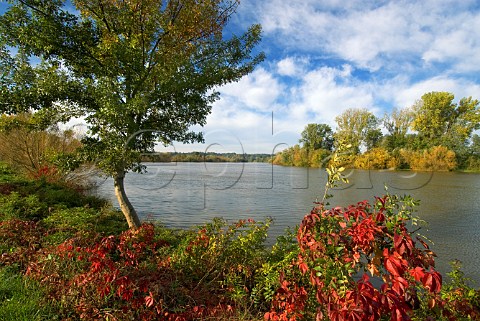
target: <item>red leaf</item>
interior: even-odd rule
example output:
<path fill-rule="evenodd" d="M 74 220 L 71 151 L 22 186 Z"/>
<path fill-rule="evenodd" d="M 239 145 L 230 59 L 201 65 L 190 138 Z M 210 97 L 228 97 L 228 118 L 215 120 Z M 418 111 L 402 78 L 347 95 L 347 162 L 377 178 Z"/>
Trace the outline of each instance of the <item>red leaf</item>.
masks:
<path fill-rule="evenodd" d="M 410 275 L 414 277 L 414 278 L 418 283 L 424 277 L 425 273 L 425 272 L 424 268 L 420 267 L 416 267 L 416 268 L 409 271 Z"/>
<path fill-rule="evenodd" d="M 299 263 L 299 268 L 302 274 L 305 274 L 308 270 L 308 265 L 304 262 L 303 261 Z"/>

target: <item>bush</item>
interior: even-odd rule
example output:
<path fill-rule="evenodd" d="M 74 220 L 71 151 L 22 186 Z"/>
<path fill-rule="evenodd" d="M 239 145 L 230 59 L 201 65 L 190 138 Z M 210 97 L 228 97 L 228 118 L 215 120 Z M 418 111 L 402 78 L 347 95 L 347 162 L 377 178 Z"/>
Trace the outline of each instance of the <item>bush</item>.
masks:
<path fill-rule="evenodd" d="M 384 169 L 389 168 L 390 162 L 391 157 L 389 153 L 385 148 L 377 147 L 363 154 L 356 157 L 354 164 L 355 168 L 364 169 Z"/>
<path fill-rule="evenodd" d="M 9 219 L 16 218 L 24 220 L 38 220 L 42 218 L 47 216 L 49 212 L 49 206 L 44 202 L 40 201 L 40 199 L 37 195 L 33 194 L 23 197 L 17 192 L 12 192 L 8 195 L 0 195 L 0 219 Z"/>
<path fill-rule="evenodd" d="M 194 230 L 176 234 L 146 223 L 136 230 L 129 230 L 118 236 L 99 237 L 92 234 L 79 233 L 57 246 L 46 248 L 31 259 L 27 269 L 27 275 L 43 284 L 48 290 L 50 299 L 56 302 L 62 302 L 61 316 L 67 318 L 93 319 L 184 320 L 192 320 L 223 316 L 230 318 L 235 312 L 248 311 L 253 304 L 250 299 L 252 289 L 255 285 L 256 273 L 264 261 L 266 252 L 263 245 L 270 221 L 263 223 L 250 220 L 241 220 L 233 224 L 217 219 Z M 164 236 L 172 241 L 164 241 Z"/>
<path fill-rule="evenodd" d="M 104 236 L 113 235 L 117 235 L 129 228 L 122 214 L 109 206 L 100 209 L 85 207 L 63 208 L 54 211 L 41 222 L 52 232 L 47 236 L 48 240 L 54 244 L 61 243 L 67 239 L 75 236 L 78 232 L 87 231 L 91 231 Z"/>
<path fill-rule="evenodd" d="M 409 198 L 399 199 L 393 196 L 379 197 L 372 206 L 367 201 L 345 208 L 325 209 L 321 204 L 313 209 L 303 220 L 297 235 L 300 251 L 298 257 L 288 269 L 297 269 L 296 274 L 285 270 L 280 279 L 281 285 L 272 304 L 271 310 L 264 316 L 269 320 L 308 320 L 328 318 L 330 320 L 379 320 L 388 316 L 393 320 L 409 320 L 422 305 L 420 301 L 427 302 L 425 309 L 429 309 L 429 315 L 440 315 L 442 311 L 437 308 L 443 303 L 440 295 L 442 277 L 434 268 L 434 254 L 429 250 L 428 245 L 419 238 L 415 241 L 407 229 L 407 225 L 412 219 L 411 213 L 414 202 Z M 373 287 L 372 278 L 382 285 Z"/>
<path fill-rule="evenodd" d="M 456 168 L 456 157 L 454 152 L 443 146 L 435 146 L 429 149 L 421 151 L 401 150 L 400 153 L 401 157 L 409 164 L 410 169 L 416 170 L 427 171 L 448 171 L 452 170 Z"/>

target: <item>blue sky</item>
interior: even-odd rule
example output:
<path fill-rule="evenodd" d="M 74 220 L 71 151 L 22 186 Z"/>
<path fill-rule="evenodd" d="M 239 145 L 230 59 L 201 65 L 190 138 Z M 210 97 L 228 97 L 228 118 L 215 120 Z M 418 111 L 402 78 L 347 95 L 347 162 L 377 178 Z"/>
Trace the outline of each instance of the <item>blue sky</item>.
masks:
<path fill-rule="evenodd" d="M 348 108 L 367 108 L 379 117 L 393 108 L 409 107 L 425 93 L 432 91 L 447 91 L 455 94 L 456 100 L 468 96 L 480 99 L 480 2 L 476 0 L 376 1 L 304 0 L 300 1 L 270 0 L 266 1 L 242 0 L 237 12 L 228 25 L 227 32 L 242 33 L 253 23 L 260 23 L 263 28 L 263 39 L 258 48 L 266 53 L 267 58 L 255 71 L 238 82 L 220 88 L 221 99 L 215 103 L 204 128 L 195 128 L 205 133 L 206 144 L 186 145 L 176 144 L 165 149 L 172 151 L 206 151 L 249 153 L 269 153 L 296 144 L 305 125 L 309 123 L 327 123 L 335 129 L 334 118 Z"/>
<path fill-rule="evenodd" d="M 239 140 L 247 153 L 262 152 L 270 153 L 276 145 L 291 146 L 297 142 L 305 125 L 309 123 L 327 123 L 335 129 L 334 118 L 348 108 L 367 108 L 379 117 L 393 108 L 409 107 L 425 93 L 432 91 L 446 91 L 454 93 L 457 100 L 468 95 L 480 99 L 480 3 L 476 1 L 450 1 L 438 0 L 416 1 L 365 1 L 309 0 L 295 1 L 273 0 L 266 1 L 242 0 L 236 16 L 232 20 L 228 30 L 245 30 L 249 24 L 260 23 L 263 28 L 263 39 L 259 47 L 268 57 L 255 71 L 238 82 L 221 88 L 221 100 L 216 102 L 204 130 L 208 135 L 206 144 L 223 144 L 225 150 L 233 149 L 240 151 Z M 177 150 L 184 150 L 183 146 L 177 146 Z M 271 129 L 273 111 L 273 136 Z"/>

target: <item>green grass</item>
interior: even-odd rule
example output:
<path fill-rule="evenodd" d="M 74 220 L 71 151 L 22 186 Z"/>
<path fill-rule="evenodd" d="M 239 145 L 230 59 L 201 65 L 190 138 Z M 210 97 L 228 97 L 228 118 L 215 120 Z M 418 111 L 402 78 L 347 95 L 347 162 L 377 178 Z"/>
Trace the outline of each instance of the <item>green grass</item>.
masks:
<path fill-rule="evenodd" d="M 40 287 L 32 281 L 24 278 L 18 274 L 12 268 L 0 268 L 0 320 L 5 321 L 24 321 L 57 320 L 56 314 L 51 306 L 45 302 L 45 296 Z"/>

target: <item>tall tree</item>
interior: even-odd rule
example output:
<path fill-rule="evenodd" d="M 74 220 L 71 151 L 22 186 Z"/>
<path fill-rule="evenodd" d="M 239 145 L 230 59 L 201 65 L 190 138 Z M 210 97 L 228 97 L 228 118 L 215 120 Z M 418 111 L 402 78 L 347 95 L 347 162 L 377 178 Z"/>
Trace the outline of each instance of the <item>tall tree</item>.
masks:
<path fill-rule="evenodd" d="M 467 141 L 470 137 L 473 131 L 480 128 L 480 119 L 479 100 L 474 100 L 470 97 L 461 99 L 458 104 L 453 102 L 454 98 L 453 94 L 446 92 L 431 92 L 423 95 L 421 99 L 414 106 L 414 117 L 412 125 L 412 129 L 416 130 L 419 134 L 426 142 L 428 146 L 443 144 L 455 150 L 464 147 Z"/>
<path fill-rule="evenodd" d="M 89 132 L 83 140 L 83 159 L 96 160 L 97 166 L 113 178 L 116 197 L 130 227 L 140 226 L 139 219 L 124 190 L 124 175 L 131 170 L 142 172 L 145 168 L 140 162 L 140 153 L 154 148 L 157 141 L 167 144 L 173 141 L 189 143 L 203 140 L 202 133 L 190 131 L 191 125 L 204 125 L 212 103 L 219 98 L 217 87 L 237 80 L 252 70 L 264 58 L 263 53 L 253 54 L 254 48 L 260 39 L 261 27 L 253 24 L 243 35 L 226 37 L 223 30 L 239 4 L 238 0 L 172 0 L 168 1 L 154 0 L 72 0 L 74 10 L 68 8 L 64 0 L 16 0 L 0 18 L 0 64 L 13 66 L 2 73 L 0 101 L 2 112 L 15 113 L 25 110 L 39 110 L 35 115 L 41 124 L 68 120 L 73 117 L 83 116 L 89 127 Z"/>
<path fill-rule="evenodd" d="M 345 111 L 340 115 L 335 118 L 337 125 L 337 130 L 335 134 L 335 141 L 341 141 L 352 146 L 353 151 L 356 153 L 360 152 L 360 148 L 363 146 L 367 147 L 367 136 L 378 128 L 378 119 L 371 112 L 366 109 L 350 108 Z M 373 138 L 376 135 L 370 134 Z"/>
<path fill-rule="evenodd" d="M 301 138 L 299 141 L 302 145 L 305 148 L 309 151 L 311 151 L 319 149 L 323 149 L 331 151 L 333 148 L 333 132 L 330 126 L 326 124 L 318 124 L 312 123 L 307 125 L 304 129 L 301 134 Z"/>
<path fill-rule="evenodd" d="M 387 149 L 391 151 L 397 148 L 400 148 L 405 146 L 407 142 L 407 133 L 411 125 L 413 118 L 413 113 L 411 108 L 406 108 L 400 109 L 394 108 L 390 114 L 386 113 L 383 119 L 383 124 L 388 133 L 384 138 L 384 144 Z"/>

